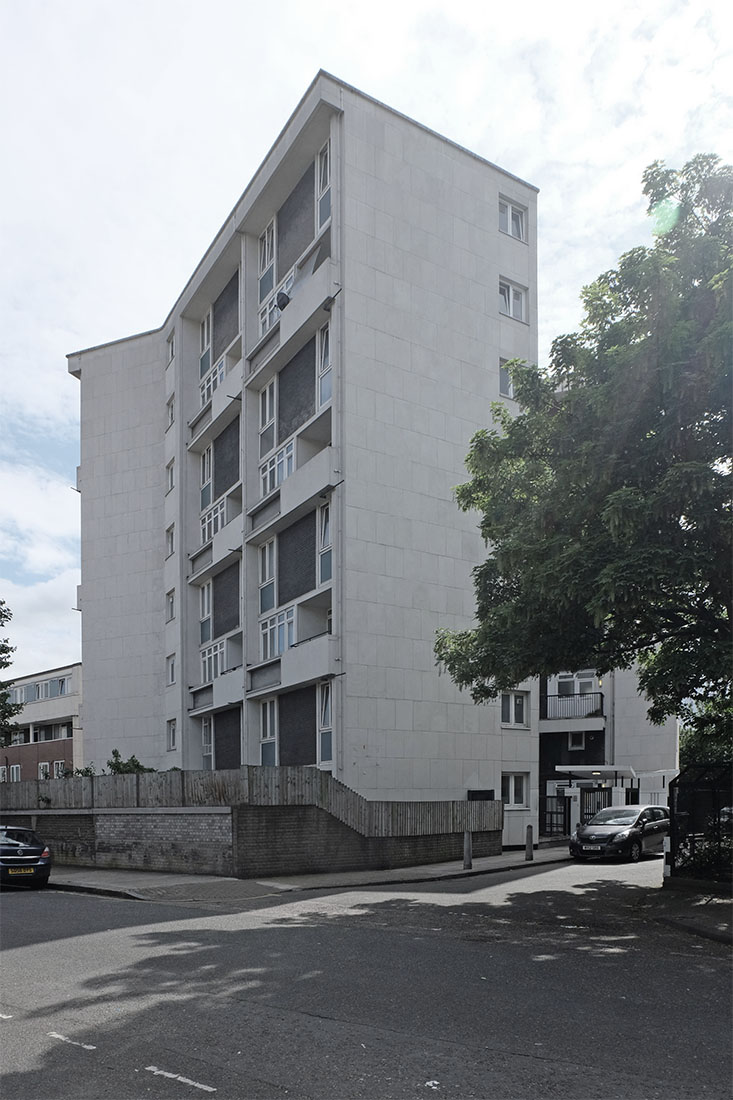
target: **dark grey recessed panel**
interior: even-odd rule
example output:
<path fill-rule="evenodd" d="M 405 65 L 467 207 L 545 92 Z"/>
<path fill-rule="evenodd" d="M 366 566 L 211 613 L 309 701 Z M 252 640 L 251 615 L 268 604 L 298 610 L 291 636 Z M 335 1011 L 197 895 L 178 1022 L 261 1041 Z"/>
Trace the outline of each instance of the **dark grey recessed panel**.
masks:
<path fill-rule="evenodd" d="M 316 511 L 307 514 L 279 534 L 277 544 L 278 566 L 278 603 L 282 605 L 315 588 L 316 544 Z"/>
<path fill-rule="evenodd" d="M 312 685 L 307 687 L 281 695 L 279 699 L 279 762 L 281 766 L 292 765 L 310 765 L 316 763 L 316 686 Z"/>

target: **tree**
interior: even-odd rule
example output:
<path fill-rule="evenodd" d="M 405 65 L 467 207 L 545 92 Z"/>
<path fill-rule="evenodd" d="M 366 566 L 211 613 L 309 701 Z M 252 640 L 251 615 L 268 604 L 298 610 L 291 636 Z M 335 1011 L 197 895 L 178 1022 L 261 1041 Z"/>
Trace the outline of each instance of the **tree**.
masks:
<path fill-rule="evenodd" d="M 5 746 L 9 743 L 13 733 L 18 729 L 18 724 L 12 720 L 22 708 L 22 704 L 11 702 L 9 690 L 12 684 L 12 682 L 0 682 L 0 745 Z M 11 646 L 6 638 L 1 638 L 0 643 L 0 669 L 8 668 L 11 664 L 11 655 L 16 648 Z M 11 619 L 13 615 L 4 600 L 0 599 L 0 628 L 4 628 Z"/>
<path fill-rule="evenodd" d="M 147 772 L 154 772 L 156 769 L 144 766 L 135 755 L 131 755 L 126 761 L 122 759 L 119 750 L 113 748 L 111 759 L 108 759 L 107 764 L 110 774 L 114 775 L 129 774 L 139 774 Z"/>
<path fill-rule="evenodd" d="M 488 699 L 529 677 L 592 667 L 600 674 L 638 662 L 652 722 L 703 705 L 714 723 L 723 724 L 731 702 L 731 273 L 733 242 L 733 169 L 710 155 L 699 155 L 677 172 L 656 161 L 643 173 L 643 189 L 658 225 L 655 246 L 634 248 L 582 292 L 585 314 L 580 332 L 554 340 L 548 372 L 514 361 L 509 367 L 521 412 L 514 419 L 502 405 L 492 407 L 496 427 L 476 433 L 466 462 L 471 480 L 456 489 L 460 508 L 481 512 L 480 531 L 491 547 L 490 557 L 474 570 L 478 624 L 471 630 L 438 632 L 435 655 L 459 686 L 468 687 L 477 702 Z"/>

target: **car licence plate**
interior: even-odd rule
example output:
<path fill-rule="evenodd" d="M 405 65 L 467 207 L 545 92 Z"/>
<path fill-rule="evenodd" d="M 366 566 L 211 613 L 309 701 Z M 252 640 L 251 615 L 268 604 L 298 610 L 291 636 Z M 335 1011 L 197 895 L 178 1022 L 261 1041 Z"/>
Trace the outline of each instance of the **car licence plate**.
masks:
<path fill-rule="evenodd" d="M 35 869 L 32 867 L 26 867 L 22 868 L 12 868 L 8 869 L 8 873 L 11 875 L 33 874 Z"/>
<path fill-rule="evenodd" d="M 601 845 L 599 844 L 597 845 L 582 845 L 584 851 L 601 851 Z"/>

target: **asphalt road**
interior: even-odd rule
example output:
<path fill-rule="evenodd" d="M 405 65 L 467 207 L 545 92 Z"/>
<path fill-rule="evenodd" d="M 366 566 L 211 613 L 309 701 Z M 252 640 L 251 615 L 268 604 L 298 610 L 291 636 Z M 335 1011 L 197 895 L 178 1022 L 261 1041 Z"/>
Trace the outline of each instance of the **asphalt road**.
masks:
<path fill-rule="evenodd" d="M 3 1057 L 2 1100 L 126 1100 L 130 1098 L 308 1098 L 330 1100 L 449 1097 L 459 1100 L 578 1100 L 726 1098 L 731 1091 L 730 949 L 648 921 L 639 903 L 643 887 L 659 881 L 660 862 L 652 859 L 635 866 L 561 864 L 448 882 L 253 898 L 246 911 L 187 904 L 164 904 L 55 892 L 1 891 L 3 970 L 0 1023 Z"/>

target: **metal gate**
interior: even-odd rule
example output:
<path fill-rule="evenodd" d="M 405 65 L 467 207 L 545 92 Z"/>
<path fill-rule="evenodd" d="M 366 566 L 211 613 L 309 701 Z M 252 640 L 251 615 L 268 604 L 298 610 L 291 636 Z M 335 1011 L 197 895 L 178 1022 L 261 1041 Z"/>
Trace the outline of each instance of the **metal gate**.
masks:
<path fill-rule="evenodd" d="M 585 825 L 596 813 L 612 804 L 612 792 L 611 788 L 581 788 L 581 820 Z"/>
<path fill-rule="evenodd" d="M 548 796 L 540 796 L 539 805 L 539 819 L 540 835 L 547 836 L 568 836 L 570 832 L 570 825 L 571 809 L 570 800 L 564 796 Z"/>

